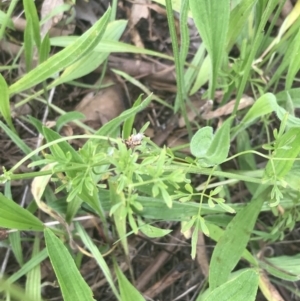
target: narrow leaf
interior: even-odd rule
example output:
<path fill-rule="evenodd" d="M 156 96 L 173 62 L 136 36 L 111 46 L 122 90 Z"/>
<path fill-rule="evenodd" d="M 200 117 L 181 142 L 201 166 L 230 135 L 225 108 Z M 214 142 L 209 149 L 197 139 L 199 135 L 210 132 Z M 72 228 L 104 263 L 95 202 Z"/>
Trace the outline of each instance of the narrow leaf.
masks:
<path fill-rule="evenodd" d="M 10 107 L 9 96 L 9 92 L 7 84 L 0 72 L 0 92 L 1 90 L 0 97 L 0 112 L 3 117 L 9 126 L 12 131 L 16 132 L 16 131 L 13 125 L 11 116 Z"/>
<path fill-rule="evenodd" d="M 88 53 L 92 51 L 101 39 L 106 27 L 110 17 L 110 13 L 111 9 L 109 8 L 105 14 L 94 25 L 73 43 L 38 66 L 15 83 L 10 86 L 9 90 L 10 94 L 14 94 L 20 92 L 29 88 L 37 84 L 42 82 L 56 73 L 62 70 L 76 61 Z"/>
<path fill-rule="evenodd" d="M 224 233 L 218 242 L 214 250 L 211 260 L 209 278 L 210 288 L 212 291 L 227 281 L 231 272 L 240 259 L 246 247 L 262 205 L 264 201 L 263 197 L 259 196 L 252 199 L 251 203 L 239 212 L 237 214 L 228 225 Z"/>
<path fill-rule="evenodd" d="M 119 268 L 117 264 L 114 264 L 115 270 L 118 280 L 119 287 L 120 289 L 120 293 L 122 300 L 123 301 L 145 301 L 144 297 L 142 295 L 128 280 L 122 272 L 120 268 Z"/>

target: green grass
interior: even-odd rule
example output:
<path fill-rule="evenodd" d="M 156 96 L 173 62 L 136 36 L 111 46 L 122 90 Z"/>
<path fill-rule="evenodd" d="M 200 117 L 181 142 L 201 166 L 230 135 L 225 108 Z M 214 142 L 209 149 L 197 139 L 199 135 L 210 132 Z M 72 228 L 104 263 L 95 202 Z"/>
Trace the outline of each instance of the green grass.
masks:
<path fill-rule="evenodd" d="M 15 166 L 6 167 L 0 177 L 5 189 L 0 196 L 0 227 L 19 230 L 9 234 L 9 244 L 20 269 L 0 281 L 0 289 L 3 300 L 41 300 L 41 264 L 48 256 L 58 281 L 63 300 L 93 300 L 93 292 L 80 273 L 81 258 L 74 250 L 92 254 L 117 300 L 146 300 L 134 285 L 132 270 L 128 279 L 118 265 L 113 250 L 115 246 L 98 246 L 79 223 L 75 222 L 75 230 L 69 225 L 87 209 L 101 219 L 104 233 L 107 237 L 113 224 L 114 242 L 118 243 L 129 262 L 129 235 L 141 232 L 150 238 L 166 236 L 170 231 L 157 227 L 156 221 L 180 221 L 183 231 L 191 231 L 191 258 L 197 257 L 197 242 L 199 230 L 216 242 L 210 261 L 208 284 L 195 300 L 218 301 L 255 300 L 258 288 L 267 300 L 272 300 L 271 291 L 260 271 L 265 271 L 275 279 L 274 284 L 281 285 L 280 279 L 291 282 L 299 280 L 299 256 L 272 257 L 269 261 L 257 256 L 260 250 L 256 241 L 267 243 L 280 242 L 286 233 L 293 231 L 299 221 L 299 184 L 300 120 L 294 113 L 300 106 L 300 91 L 297 77 L 300 67 L 300 33 L 299 2 L 295 6 L 293 12 L 284 19 L 280 28 L 275 25 L 284 4 L 274 0 L 266 1 L 242 0 L 238 1 L 200 0 L 178 3 L 166 0 L 166 9 L 174 57 L 118 42 L 127 25 L 125 20 L 115 20 L 110 8 L 88 31 L 79 37 L 40 38 L 40 23 L 36 9 L 32 1 L 23 1 L 28 26 L 24 34 L 23 49 L 27 73 L 20 78 L 12 81 L 16 61 L 0 78 L 0 111 L 4 122 L 0 121 L 0 128 L 25 155 Z M 132 107 L 97 130 L 90 129 L 78 120 L 83 116 L 77 113 L 67 113 L 51 103 L 51 109 L 60 115 L 56 128 L 49 129 L 33 116 L 25 118 L 44 138 L 46 143 L 36 149 L 29 148 L 16 131 L 11 114 L 11 102 L 14 95 L 21 95 L 22 99 L 16 107 L 35 99 L 46 104 L 45 94 L 50 90 L 61 85 L 77 85 L 74 81 L 91 72 L 99 65 L 104 64 L 111 52 L 143 54 L 165 59 L 175 64 L 177 83 L 176 99 L 172 105 L 151 92 L 137 80 L 118 70 L 114 71 L 146 94 L 137 99 Z M 149 124 L 135 132 L 134 121 L 136 116 L 152 102 L 180 113 L 185 121 L 191 154 L 188 158 L 178 150 L 157 146 L 147 137 L 141 138 Z M 204 97 L 214 100 L 217 90 L 223 96 L 218 107 L 226 105 L 230 100 L 236 99 L 231 116 L 223 116 L 222 125 L 216 129 L 214 119 L 210 122 L 190 123 L 186 109 L 191 96 L 201 88 L 206 90 Z M 27 208 L 23 208 L 12 200 L 11 181 L 32 179 L 33 200 Z M 192 15 L 203 42 L 191 60 L 187 61 L 190 43 L 187 22 L 188 15 Z M 2 8 L 0 38 L 11 30 L 11 17 L 17 3 L 11 0 L 10 6 Z M 62 137 L 58 131 L 71 120 L 92 134 Z M 21 230 L 34 232 L 31 257 L 27 258 L 28 252 L 22 249 Z M 254 96 L 255 104 L 242 111 L 237 110 L 243 94 Z M 233 202 L 234 188 L 238 184 L 246 188 L 248 197 Z M 180 43 L 177 35 L 172 5 L 180 14 Z M 84 139 L 84 146 L 76 151 L 67 141 L 75 139 Z M 50 228 L 42 219 L 46 214 L 61 225 Z M 21 174 L 18 169 L 26 164 L 38 170 Z M 50 45 L 65 47 L 54 55 L 49 55 Z M 31 59 L 36 48 L 39 62 L 35 68 Z M 261 213 L 268 214 L 274 224 L 266 224 Z M 131 148 L 126 145 L 131 138 L 141 143 Z M 300 296 L 293 288 L 285 283 L 285 290 Z M 204 182 L 195 184 L 194 175 L 201 175 Z M 111 249 L 109 261 L 100 250 Z M 27 281 L 21 285 L 16 283 L 24 275 Z M 56 190 L 50 189 L 50 182 L 55 182 Z M 243 257 L 243 268 L 238 264 Z M 35 90 L 41 82 L 43 88 Z"/>

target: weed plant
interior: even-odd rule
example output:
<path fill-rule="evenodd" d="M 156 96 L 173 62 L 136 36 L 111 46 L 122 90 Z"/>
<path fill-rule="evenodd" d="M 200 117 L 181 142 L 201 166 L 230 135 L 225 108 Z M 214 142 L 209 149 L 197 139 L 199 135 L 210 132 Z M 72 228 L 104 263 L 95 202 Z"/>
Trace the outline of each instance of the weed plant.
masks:
<path fill-rule="evenodd" d="M 94 300 L 92 291 L 79 272 L 81 261 L 74 250 L 93 256 L 117 300 L 129 301 L 146 299 L 135 287 L 132 279 L 128 279 L 121 270 L 112 251 L 113 269 L 109 267 L 107 259 L 79 222 L 83 208 L 101 219 L 104 233 L 108 235 L 112 217 L 115 234 L 114 244 L 105 246 L 112 249 L 119 245 L 129 259 L 128 235 L 140 232 L 149 237 L 162 237 L 171 231 L 154 226 L 156 221 L 179 221 L 183 232 L 191 231 L 191 257 L 195 258 L 199 230 L 216 242 L 209 266 L 208 288 L 197 297 L 196 301 L 255 300 L 258 287 L 267 300 L 272 300 L 272 290 L 264 274 L 287 281 L 285 287 L 299 297 L 299 293 L 289 283 L 299 280 L 299 256 L 272 257 L 268 262 L 255 255 L 259 252 L 252 241 L 277 242 L 294 229 L 299 221 L 299 181 L 300 119 L 294 114 L 300 106 L 300 91 L 297 87 L 300 58 L 299 1 L 279 29 L 275 26 L 285 1 L 225 0 L 191 0 L 174 3 L 170 0 L 158 1 L 166 7 L 174 57 L 135 47 L 118 41 L 126 27 L 126 21 L 114 19 L 117 0 L 89 30 L 79 37 L 40 38 L 40 21 L 33 1 L 23 0 L 27 25 L 24 37 L 23 49 L 27 71 L 25 75 L 11 83 L 11 72 L 15 66 L 1 67 L 0 90 L 1 129 L 24 154 L 23 159 L 9 169 L 4 169 L 0 179 L 5 191 L 0 196 L 0 226 L 9 230 L 9 245 L 20 267 L 14 274 L 0 281 L 3 300 L 41 300 L 41 263 L 49 256 L 64 300 Z M 60 114 L 55 128 L 51 129 L 32 116 L 24 118 L 44 137 L 45 143 L 33 151 L 16 133 L 9 103 L 16 94 L 22 97 L 16 108 L 34 99 L 46 104 L 45 93 L 60 85 L 69 83 L 91 72 L 105 61 L 112 52 L 137 53 L 175 61 L 178 94 L 172 109 L 183 116 L 190 139 L 191 157 L 182 156 L 179 148 L 158 147 L 144 134 L 148 124 L 134 131 L 134 117 L 153 101 L 166 104 L 136 80 L 118 70 L 113 71 L 143 89 L 144 95 L 135 101 L 134 106 L 96 131 L 89 129 L 89 134 L 64 137 L 60 134 L 61 127 L 71 121 L 82 126 L 75 111 L 67 114 L 54 105 L 48 104 L 50 108 Z M 223 95 L 220 107 L 235 98 L 233 113 L 216 130 L 209 124 L 196 124 L 198 131 L 188 120 L 186 108 L 190 97 L 202 87 L 208 87 L 204 96 L 213 100 L 218 89 Z M 33 200 L 25 209 L 12 199 L 11 181 L 32 179 Z M 189 17 L 193 19 L 203 42 L 190 63 L 186 61 L 190 43 L 187 21 Z M 0 39 L 4 39 L 11 26 L 11 18 L 18 1 L 12 0 L 0 13 Z M 249 195 L 248 202 L 232 202 L 231 186 L 243 182 Z M 31 231 L 33 235 L 31 258 L 25 262 L 21 231 Z M 275 223 L 259 231 L 255 227 L 263 211 L 274 217 Z M 251 107 L 240 112 L 239 105 L 244 94 L 251 94 L 255 100 Z M 76 151 L 68 142 L 74 139 L 84 139 L 83 147 Z M 174 10 L 179 12 L 180 42 L 177 37 L 174 21 Z M 198 187 L 190 180 L 199 173 L 207 180 Z M 42 217 L 46 214 L 58 223 L 55 227 L 43 222 Z M 19 167 L 27 163 L 34 171 L 20 174 Z M 60 46 L 65 48 L 50 57 L 50 46 Z M 254 128 L 266 139 L 252 139 L 251 132 Z M 13 284 L 26 275 L 26 282 L 22 288 Z M 34 67 L 32 61 L 35 48 L 40 62 Z M 236 268 L 242 257 L 247 268 Z M 222 228 L 219 222 L 225 216 L 228 222 Z M 225 168 L 233 159 L 236 169 Z M 239 56 L 230 57 L 234 46 Z M 71 5 L 64 5 L 60 9 L 67 10 Z M 38 84 L 42 84 L 43 89 L 35 90 Z"/>

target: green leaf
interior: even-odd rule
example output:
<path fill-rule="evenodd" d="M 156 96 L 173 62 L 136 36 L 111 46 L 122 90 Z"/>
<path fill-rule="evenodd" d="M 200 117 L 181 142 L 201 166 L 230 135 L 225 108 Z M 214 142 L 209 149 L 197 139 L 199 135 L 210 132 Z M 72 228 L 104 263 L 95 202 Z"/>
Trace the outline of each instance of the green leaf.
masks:
<path fill-rule="evenodd" d="M 166 59 L 171 61 L 174 59 L 172 57 L 167 55 L 160 52 L 157 52 L 143 48 L 137 47 L 133 45 L 128 44 L 117 41 L 105 40 L 103 39 L 93 50 L 99 53 L 125 53 L 123 52 L 129 53 L 133 53 L 150 55 Z M 64 36 L 62 37 L 54 37 L 50 39 L 51 45 L 54 46 L 63 47 L 67 47 L 72 43 L 73 43 L 76 37 L 68 36 Z"/>
<path fill-rule="evenodd" d="M 37 254 L 32 256 L 32 258 L 23 265 L 20 270 L 19 270 L 9 277 L 7 280 L 8 283 L 12 283 L 16 281 L 27 274 L 35 267 L 48 257 L 48 254 L 46 249 L 44 249 Z"/>
<path fill-rule="evenodd" d="M 49 33 L 47 33 L 43 39 L 41 45 L 39 52 L 39 62 L 40 64 L 47 60 L 49 56 L 50 50 L 50 44 Z"/>
<path fill-rule="evenodd" d="M 226 47 L 228 52 L 229 51 L 230 51 L 235 43 L 237 38 L 244 28 L 245 24 L 250 21 L 249 20 L 250 14 L 252 10 L 253 7 L 257 1 L 258 0 L 242 0 L 237 4 L 231 12 L 230 15 L 230 19 L 227 37 Z"/>
<path fill-rule="evenodd" d="M 300 264 L 299 259 L 299 254 L 298 254 L 294 256 L 282 256 L 271 258 L 264 258 L 264 261 L 259 262 L 259 266 L 269 274 L 272 275 L 277 278 L 287 281 L 295 282 L 300 280 L 300 273 L 299 268 Z"/>
<path fill-rule="evenodd" d="M 2 194 L 0 192 L 0 227 L 12 229 L 16 229 L 26 231 L 44 231 L 44 226 L 42 222 L 28 211 L 17 204 L 13 201 L 7 198 Z"/>
<path fill-rule="evenodd" d="M 71 154 L 72 158 L 72 160 L 79 163 L 83 163 L 82 159 L 80 156 L 74 149 L 67 141 L 63 141 L 49 147 L 51 151 L 51 152 L 60 162 L 63 158 L 67 159 L 67 154 Z M 46 127 L 43 127 L 43 134 L 47 142 L 51 142 L 61 138 L 59 134 L 52 130 Z"/>
<path fill-rule="evenodd" d="M 129 253 L 129 250 L 128 243 L 126 235 L 126 218 L 128 213 L 127 210 L 125 203 L 126 202 L 124 193 L 122 191 L 118 193 L 118 184 L 115 180 L 111 179 L 110 178 L 109 183 L 110 199 L 112 204 L 114 205 L 118 204 L 119 206 L 116 206 L 114 212 L 113 216 L 116 227 L 118 234 L 120 240 L 124 249 L 126 255 L 130 254 Z M 119 205 L 120 202 L 121 205 Z"/>
<path fill-rule="evenodd" d="M 232 121 L 232 117 L 223 123 L 223 125 L 217 131 L 215 135 L 213 135 L 211 127 L 206 127 L 199 129 L 193 137 L 190 144 L 191 152 L 195 157 L 199 158 L 198 162 L 203 165 L 208 166 L 217 165 L 223 162 L 227 158 L 229 150 L 230 144 L 230 126 Z"/>
<path fill-rule="evenodd" d="M 145 301 L 144 297 L 142 295 L 128 280 L 122 272 L 118 265 L 114 263 L 114 267 L 117 277 L 120 290 L 121 300 L 124 301 Z"/>
<path fill-rule="evenodd" d="M 115 296 L 119 301 L 122 300 L 119 295 L 118 291 L 114 283 L 114 280 L 109 267 L 108 266 L 99 250 L 99 249 L 93 242 L 82 226 L 78 223 L 76 223 L 76 229 L 81 239 L 84 244 L 93 255 L 95 259 L 102 271 L 113 292 Z"/>
<path fill-rule="evenodd" d="M 298 72 L 300 68 L 300 58 L 299 54 L 300 48 L 300 30 L 298 30 L 298 32 L 293 41 L 289 47 L 290 48 L 291 47 L 292 48 L 292 52 L 290 57 L 289 58 L 289 66 L 288 71 L 286 77 L 286 83 L 285 88 L 288 89 L 292 88 L 292 84 L 295 79 Z"/>
<path fill-rule="evenodd" d="M 4 25 L 7 25 L 5 26 L 12 30 L 16 29 L 14 27 L 14 25 L 12 19 L 7 17 L 6 13 L 4 13 L 1 9 L 0 11 L 0 23 L 3 27 L 5 21 L 5 24 L 6 22 L 6 18 L 7 20 L 7 24 Z"/>
<path fill-rule="evenodd" d="M 265 167 L 264 176 L 263 175 L 264 180 L 275 179 L 280 180 L 284 178 L 291 169 L 293 165 L 295 159 L 298 155 L 300 151 L 300 128 L 291 128 L 276 141 L 276 148 L 272 155 L 272 157 Z"/>
<path fill-rule="evenodd" d="M 210 80 L 209 95 L 213 100 L 217 81 L 217 78 L 222 62 L 227 63 L 226 43 L 226 39 L 228 31 L 230 11 L 230 0 L 225 0 L 221 1 L 217 0 L 189 0 L 190 7 L 196 26 L 211 59 L 212 65 L 212 72 Z"/>
<path fill-rule="evenodd" d="M 85 119 L 85 115 L 83 113 L 76 111 L 70 111 L 72 112 L 68 112 L 58 117 L 56 121 L 56 126 L 58 133 L 64 125 L 75 120 Z"/>
<path fill-rule="evenodd" d="M 271 93 L 266 93 L 259 98 L 252 106 L 243 119 L 239 126 L 235 127 L 233 130 L 233 135 L 234 137 L 241 131 L 245 129 L 255 122 L 259 118 L 272 112 L 276 112 L 277 116 L 280 120 L 283 120 L 288 112 L 285 109 L 278 105 L 275 95 Z M 300 119 L 291 115 L 289 115 L 286 123 L 288 127 L 300 127 Z M 284 97 L 281 94 L 280 97 Z"/>
<path fill-rule="evenodd" d="M 100 41 L 105 30 L 110 17 L 110 13 L 111 9 L 109 8 L 105 14 L 87 31 L 72 44 L 67 47 L 58 53 L 54 55 L 17 81 L 17 82 L 10 86 L 9 90 L 10 94 L 18 93 L 31 87 L 37 84 L 42 82 L 56 73 L 62 70 L 76 61 L 85 55 L 91 52 Z M 27 2 L 32 2 L 30 1 L 24 1 Z"/>
<path fill-rule="evenodd" d="M 194 135 L 191 140 L 190 146 L 191 152 L 196 158 L 205 158 L 208 148 L 208 147 L 211 143 L 213 138 L 213 128 L 208 126 L 204 127 L 203 127 L 197 131 Z"/>
<path fill-rule="evenodd" d="M 9 126 L 12 131 L 16 132 L 16 131 L 12 122 L 11 114 L 10 109 L 9 92 L 7 84 L 0 72 L 0 92 L 1 90 L 0 97 L 0 112 L 3 117 Z"/>
<path fill-rule="evenodd" d="M 231 272 L 240 259 L 247 245 L 258 215 L 265 199 L 262 196 L 254 197 L 249 205 L 248 205 L 239 212 L 236 215 L 228 225 L 224 233 L 218 242 L 213 252 L 210 265 L 209 280 L 210 288 L 212 291 L 227 281 Z"/>
<path fill-rule="evenodd" d="M 251 269 L 247 269 L 234 278 L 215 289 L 203 300 L 206 301 L 253 301 L 256 299 L 257 289 L 258 289 L 259 273 L 255 270 Z"/>
<path fill-rule="evenodd" d="M 36 265 L 26 276 L 26 294 L 30 296 L 33 300 L 37 300 L 42 301 L 41 292 L 41 265 Z M 40 251 L 40 235 L 36 233 L 32 250 L 32 258 L 34 258 L 34 256 L 38 255 Z"/>
<path fill-rule="evenodd" d="M 106 60 L 110 53 L 106 52 L 98 53 L 95 49 L 91 52 L 82 57 L 77 61 L 65 69 L 59 78 L 52 83 L 51 82 L 51 87 L 78 78 L 90 73 L 102 64 Z M 112 41 L 117 40 L 120 38 L 126 28 L 127 22 L 123 20 L 119 20 L 113 22 L 108 25 L 102 39 L 107 39 Z"/>
<path fill-rule="evenodd" d="M 138 222 L 140 229 L 141 232 L 147 236 L 151 238 L 156 238 L 165 236 L 172 232 L 172 230 L 162 229 L 152 226 L 151 225 L 144 222 L 143 221 L 141 218 L 138 218 Z"/>
<path fill-rule="evenodd" d="M 20 231 L 16 231 L 18 232 L 13 232 L 9 234 L 9 239 L 11 248 L 18 263 L 21 267 L 24 263 L 23 255 L 22 251 L 21 238 L 20 234 L 21 235 Z"/>
<path fill-rule="evenodd" d="M 56 237 L 54 233 L 49 229 L 45 229 L 44 233 L 46 245 L 50 260 L 58 281 L 63 297 L 64 301 L 94 301 L 93 294 L 90 288 L 84 280 L 81 275 L 77 268 L 73 258 L 69 252 L 60 239 Z"/>
<path fill-rule="evenodd" d="M 152 95 L 147 96 L 142 103 L 137 106 L 134 107 L 123 112 L 117 117 L 107 123 L 100 128 L 95 134 L 95 135 L 106 136 L 112 135 L 120 125 L 123 122 L 129 118 L 136 115 L 136 114 L 144 109 L 148 106 L 152 99 Z"/>
<path fill-rule="evenodd" d="M 30 18 L 31 27 L 31 31 L 33 36 L 32 38 L 34 41 L 38 49 L 40 48 L 41 41 L 40 34 L 39 20 L 36 6 L 35 5 L 34 1 L 23 0 L 23 4 L 25 13 L 25 15 L 27 22 Z"/>
<path fill-rule="evenodd" d="M 230 146 L 230 128 L 232 121 L 233 117 L 231 117 L 227 119 L 217 131 L 207 151 L 207 154 L 209 161 L 214 163 L 215 164 L 219 164 L 223 162 L 227 158 Z"/>
<path fill-rule="evenodd" d="M 128 139 L 128 137 L 132 134 L 134 119 L 135 119 L 135 115 L 130 116 L 132 117 L 127 118 L 124 122 L 122 133 L 122 138 L 124 139 Z M 132 108 L 136 107 L 140 105 L 142 100 L 142 95 L 140 95 L 136 101 L 134 103 L 132 107 Z"/>
<path fill-rule="evenodd" d="M 34 50 L 33 31 L 32 17 L 28 16 L 24 34 L 24 45 L 25 59 L 26 71 L 29 72 L 32 68 L 33 64 Z"/>

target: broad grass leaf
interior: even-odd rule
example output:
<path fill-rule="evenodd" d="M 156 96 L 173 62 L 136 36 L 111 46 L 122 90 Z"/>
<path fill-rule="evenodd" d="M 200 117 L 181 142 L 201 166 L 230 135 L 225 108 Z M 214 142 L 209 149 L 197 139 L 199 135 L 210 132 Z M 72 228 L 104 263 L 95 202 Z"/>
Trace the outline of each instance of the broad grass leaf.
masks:
<path fill-rule="evenodd" d="M 23 208 L 17 204 L 13 201 L 7 198 L 2 194 L 0 192 L 0 227 L 12 229 L 16 229 L 26 231 L 43 231 L 44 227 L 43 223 L 36 217 L 27 210 Z"/>
<path fill-rule="evenodd" d="M 90 73 L 97 68 L 106 60 L 110 53 L 106 52 L 99 53 L 94 49 L 92 52 L 87 54 L 74 63 L 70 66 L 66 68 L 59 78 L 49 85 L 52 87 L 72 80 L 83 76 Z M 118 20 L 111 23 L 107 25 L 105 32 L 102 39 L 106 39 L 111 41 L 118 40 L 121 36 L 126 28 L 127 22 L 123 20 Z M 103 41 L 101 39 L 100 43 Z"/>
<path fill-rule="evenodd" d="M 264 261 L 260 261 L 259 264 L 260 268 L 267 272 L 269 274 L 277 278 L 287 281 L 295 282 L 300 280 L 300 273 L 299 269 L 300 265 L 299 258 L 299 254 L 297 254 L 297 258 L 292 259 L 293 256 L 281 256 L 277 257 L 264 259 Z M 290 257 L 290 261 L 288 258 Z"/>
<path fill-rule="evenodd" d="M 294 107 L 299 108 L 300 106 L 300 88 L 291 88 L 293 89 L 284 90 L 276 94 L 276 97 L 279 104 L 281 105 L 286 103 L 286 100 L 289 94 L 290 98 L 291 97 Z"/>
<path fill-rule="evenodd" d="M 192 95 L 198 91 L 200 87 L 195 90 L 191 89 L 195 83 L 197 77 L 201 70 L 204 63 L 205 54 L 206 52 L 203 44 L 202 43 L 198 49 L 197 49 L 196 53 L 193 58 L 190 65 L 185 73 L 184 78 L 185 88 L 188 95 Z M 206 73 L 207 77 L 206 83 L 207 82 L 209 77 L 209 73 L 208 72 Z M 209 65 L 210 67 L 210 63 L 209 61 Z"/>
<path fill-rule="evenodd" d="M 210 97 L 214 99 L 214 94 L 217 81 L 217 77 L 222 63 L 227 61 L 226 44 L 226 39 L 229 25 L 230 7 L 230 0 L 225 0 L 221 1 L 217 0 L 190 0 L 189 4 L 193 15 L 194 21 L 211 59 L 212 65 L 212 75 L 210 81 Z"/>
<path fill-rule="evenodd" d="M 253 301 L 256 299 L 257 289 L 258 289 L 259 275 L 258 271 L 251 269 L 247 269 L 234 278 L 225 283 L 212 291 L 203 301 Z"/>
<path fill-rule="evenodd" d="M 295 190 L 296 191 L 300 192 L 300 161 L 298 160 L 296 161 L 294 161 L 294 163 L 291 169 L 286 175 L 284 179 L 288 184 L 288 186 Z"/>
<path fill-rule="evenodd" d="M 190 92 L 188 93 L 191 95 L 195 94 L 204 84 L 206 84 L 211 76 L 212 69 L 211 66 L 211 60 L 209 56 L 207 55 L 204 59 L 201 65 L 200 64 L 200 69 L 198 73 L 193 86 L 192 87 Z"/>
<path fill-rule="evenodd" d="M 283 179 L 291 169 L 293 165 L 295 159 L 298 155 L 300 151 L 300 128 L 291 128 L 276 141 L 276 150 L 273 152 L 272 159 L 268 161 L 267 165 L 266 165 L 263 178 L 266 180 L 277 178 L 275 179 Z"/>
<path fill-rule="evenodd" d="M 14 25 L 12 19 L 7 16 L 6 13 L 1 10 L 0 11 L 0 24 L 3 26 L 5 22 L 6 27 L 12 30 L 15 30 Z M 1 40 L 1 36 L 0 38 Z"/>
<path fill-rule="evenodd" d="M 245 129 L 254 123 L 257 119 L 274 111 L 279 119 L 283 120 L 287 112 L 284 108 L 278 105 L 275 95 L 271 93 L 266 93 L 259 98 L 252 106 L 244 117 L 242 121 L 238 126 L 233 129 L 233 135 L 234 137 L 241 131 Z M 291 115 L 289 115 L 285 124 L 289 127 L 300 127 L 300 119 Z M 280 95 L 281 99 L 284 96 Z"/>
<path fill-rule="evenodd" d="M 36 7 L 34 2 L 33 1 L 23 0 L 23 4 L 25 13 L 26 20 L 29 20 L 30 18 L 32 37 L 38 49 L 40 48 L 41 41 L 40 34 L 39 19 Z"/>
<path fill-rule="evenodd" d="M 63 297 L 64 301 L 94 301 L 92 290 L 90 288 L 84 280 L 77 268 L 73 258 L 67 249 L 59 238 L 49 229 L 45 229 L 44 233 L 46 245 L 50 260 L 58 281 Z"/>
<path fill-rule="evenodd" d="M 2 294 L 3 295 L 4 295 L 3 291 L 5 291 L 6 298 L 1 300 L 13 300 L 32 301 L 41 301 L 41 298 L 35 299 L 32 298 L 32 296 L 28 295 L 25 293 L 23 288 L 22 288 L 18 285 L 13 283 L 9 283 L 3 276 L 0 280 L 0 290 Z"/>
<path fill-rule="evenodd" d="M 174 59 L 173 57 L 162 53 L 150 50 L 125 43 L 117 41 L 102 39 L 100 43 L 93 50 L 99 53 L 129 53 L 144 54 L 162 58 L 173 61 Z M 76 39 L 76 37 L 69 36 L 66 36 L 62 37 L 54 37 L 50 39 L 51 46 L 66 47 L 73 43 Z"/>
<path fill-rule="evenodd" d="M 254 5 L 256 4 L 257 0 L 242 0 L 237 4 L 231 12 L 230 15 L 230 19 L 227 37 L 226 46 L 227 51 L 230 51 L 235 43 L 237 38 L 243 29 L 247 21 L 248 22 L 249 22 L 249 18 L 248 18 L 251 12 Z"/>
<path fill-rule="evenodd" d="M 145 301 L 145 300 L 141 293 L 130 283 L 121 270 L 117 264 L 114 264 L 115 273 L 116 273 L 120 290 L 121 300 L 124 301 Z"/>
<path fill-rule="evenodd" d="M 289 58 L 289 66 L 288 71 L 286 76 L 286 80 L 285 89 L 289 89 L 292 88 L 292 85 L 300 68 L 300 54 L 299 56 L 300 50 L 300 30 L 298 30 L 298 32 L 290 46 L 292 48 L 292 52 Z M 300 10 L 300 4 L 299 6 L 299 12 Z"/>
<path fill-rule="evenodd" d="M 21 266 L 24 264 L 24 260 L 22 251 L 21 238 L 21 233 L 20 231 L 16 231 L 9 234 L 9 238 L 10 246 L 17 261 L 20 266 Z"/>
<path fill-rule="evenodd" d="M 101 39 L 108 23 L 110 17 L 110 13 L 111 9 L 109 8 L 103 16 L 87 31 L 81 36 L 72 44 L 67 47 L 58 53 L 54 55 L 44 62 L 35 68 L 12 85 L 10 86 L 9 90 L 10 94 L 15 94 L 27 89 L 40 83 L 52 76 L 56 73 L 62 70 L 93 50 L 98 43 Z"/>
<path fill-rule="evenodd" d="M 228 281 L 229 275 L 240 259 L 245 249 L 250 238 L 251 233 L 255 224 L 265 198 L 261 197 L 263 196 L 254 197 L 251 202 L 239 212 L 236 215 L 228 225 L 224 233 L 219 240 L 212 255 L 209 274 L 209 286 L 212 291 L 221 285 Z"/>
<path fill-rule="evenodd" d="M 25 59 L 26 71 L 29 72 L 32 68 L 33 64 L 34 50 L 33 29 L 32 18 L 29 16 L 28 16 L 26 25 L 24 33 L 24 47 Z"/>
<path fill-rule="evenodd" d="M 42 301 L 41 292 L 41 265 L 37 265 L 27 273 L 26 278 L 26 294 L 30 296 L 31 296 L 32 300 L 38 300 Z M 32 250 L 32 257 L 36 256 L 40 251 L 40 235 L 36 234 L 34 238 L 34 242 Z"/>
<path fill-rule="evenodd" d="M 51 48 L 50 45 L 49 33 L 47 33 L 44 37 L 42 41 L 41 46 L 39 52 L 39 63 L 42 63 L 48 59 Z"/>
<path fill-rule="evenodd" d="M 1 90 L 0 97 L 0 112 L 3 117 L 8 125 L 12 131 L 16 132 L 16 131 L 13 124 L 11 116 L 10 107 L 9 90 L 6 82 L 4 78 L 0 72 L 0 92 Z"/>

